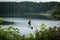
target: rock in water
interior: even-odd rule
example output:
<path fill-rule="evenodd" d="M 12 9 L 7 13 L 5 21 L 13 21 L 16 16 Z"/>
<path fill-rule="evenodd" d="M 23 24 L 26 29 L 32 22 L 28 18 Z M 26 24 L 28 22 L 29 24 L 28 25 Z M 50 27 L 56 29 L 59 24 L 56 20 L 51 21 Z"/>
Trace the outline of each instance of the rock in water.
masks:
<path fill-rule="evenodd" d="M 33 27 L 30 28 L 33 29 Z"/>

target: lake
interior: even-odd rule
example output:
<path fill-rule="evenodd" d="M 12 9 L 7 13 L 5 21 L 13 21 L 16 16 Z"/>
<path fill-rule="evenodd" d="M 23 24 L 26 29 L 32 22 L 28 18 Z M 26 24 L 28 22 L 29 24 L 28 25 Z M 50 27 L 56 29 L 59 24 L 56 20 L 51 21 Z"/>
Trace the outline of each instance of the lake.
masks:
<path fill-rule="evenodd" d="M 60 21 L 52 20 L 45 20 L 35 19 L 31 19 L 31 26 L 33 27 L 32 31 L 31 28 L 30 29 L 28 23 L 29 19 L 25 18 L 10 18 L 12 17 L 8 18 L 9 17 L 5 18 L 4 19 L 4 20 L 12 22 L 15 22 L 15 24 L 7 25 L 2 25 L 3 28 L 4 26 L 4 28 L 8 26 L 11 26 L 19 29 L 20 30 L 20 34 L 23 35 L 29 35 L 29 33 L 33 33 L 37 30 L 35 29 L 40 29 L 40 25 L 43 23 L 46 23 L 44 24 L 48 27 L 46 28 L 56 26 L 58 26 L 56 27 L 60 26 Z"/>

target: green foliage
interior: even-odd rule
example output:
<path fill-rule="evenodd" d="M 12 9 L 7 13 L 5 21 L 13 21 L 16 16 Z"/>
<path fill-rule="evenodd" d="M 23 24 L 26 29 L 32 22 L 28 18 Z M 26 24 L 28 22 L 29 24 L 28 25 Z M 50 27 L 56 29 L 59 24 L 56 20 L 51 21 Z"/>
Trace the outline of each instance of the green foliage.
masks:
<path fill-rule="evenodd" d="M 4 20 L 2 19 L 4 18 L 0 18 L 0 21 Z"/>
<path fill-rule="evenodd" d="M 15 40 L 20 39 L 20 38 L 19 34 L 16 33 L 19 33 L 15 30 L 16 28 L 11 27 L 5 28 L 1 28 L 0 26 L 0 40 Z"/>
<path fill-rule="evenodd" d="M 40 33 L 36 28 L 35 39 L 36 40 L 40 40 L 40 36 L 41 38 Z"/>
<path fill-rule="evenodd" d="M 0 18 L 0 26 L 2 24 L 3 18 Z"/>
<path fill-rule="evenodd" d="M 45 31 L 46 26 L 43 22 L 40 27 L 42 32 L 44 29 Z"/>
<path fill-rule="evenodd" d="M 30 34 L 30 36 L 29 40 L 34 40 L 34 36 L 31 32 Z"/>
<path fill-rule="evenodd" d="M 41 30 L 37 31 L 39 30 L 37 28 L 36 31 L 34 35 L 32 33 L 28 34 L 31 36 L 29 37 L 24 36 L 26 35 L 21 36 L 19 33 L 19 30 L 16 28 L 12 28 L 14 27 L 9 26 L 6 28 L 4 28 L 0 27 L 0 40 L 60 40 L 60 28 L 55 26 L 52 28 L 53 27 L 49 27 L 49 29 L 44 28 L 47 26 L 43 23 L 41 26 Z M 42 30 L 43 30 L 43 31 L 42 32 Z M 18 32 L 17 33 L 17 31 L 18 31 Z"/>

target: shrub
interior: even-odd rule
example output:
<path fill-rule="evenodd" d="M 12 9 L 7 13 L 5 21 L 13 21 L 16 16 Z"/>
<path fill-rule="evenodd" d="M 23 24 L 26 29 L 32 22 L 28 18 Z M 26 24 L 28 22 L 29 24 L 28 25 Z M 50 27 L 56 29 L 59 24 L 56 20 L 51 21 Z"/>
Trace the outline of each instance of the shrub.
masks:
<path fill-rule="evenodd" d="M 30 37 L 25 37 L 25 35 L 22 36 L 19 34 L 19 30 L 17 28 L 13 28 L 13 27 L 2 28 L 0 27 L 0 40 L 60 40 L 60 28 L 55 26 L 53 28 L 51 27 L 48 29 L 45 28 L 46 26 L 45 24 L 42 24 L 42 26 L 40 26 L 41 27 L 41 30 L 40 31 L 38 31 L 38 28 L 35 33 L 34 35 L 32 33 L 30 33 Z M 42 30 L 43 30 L 43 31 Z M 35 35 L 35 36 L 34 36 Z"/>

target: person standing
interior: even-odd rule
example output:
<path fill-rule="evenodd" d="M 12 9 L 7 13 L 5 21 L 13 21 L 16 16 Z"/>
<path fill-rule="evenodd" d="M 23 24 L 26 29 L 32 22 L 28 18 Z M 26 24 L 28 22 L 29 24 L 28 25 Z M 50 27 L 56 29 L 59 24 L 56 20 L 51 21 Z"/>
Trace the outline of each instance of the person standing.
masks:
<path fill-rule="evenodd" d="M 31 20 L 29 20 L 28 24 L 31 26 Z"/>

